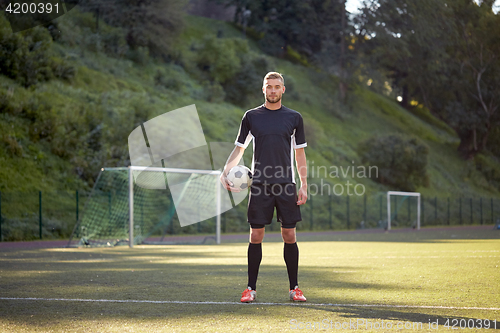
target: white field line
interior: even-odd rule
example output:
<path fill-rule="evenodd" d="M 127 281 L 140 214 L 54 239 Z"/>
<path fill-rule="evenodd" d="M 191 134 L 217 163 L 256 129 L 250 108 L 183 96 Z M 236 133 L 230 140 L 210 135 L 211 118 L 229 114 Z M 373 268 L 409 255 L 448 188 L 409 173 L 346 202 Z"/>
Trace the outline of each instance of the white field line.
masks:
<path fill-rule="evenodd" d="M 91 259 L 65 260 L 52 259 L 48 260 L 44 260 L 28 258 L 0 258 L 0 262 L 37 262 L 35 263 L 46 262 L 71 263 L 90 263 L 113 262 L 140 261 L 148 260 L 146 258 L 132 258 L 124 260 L 120 259 L 101 258 Z M 437 259 L 460 258 L 499 258 L 499 255 L 486 255 L 464 256 L 460 255 L 440 256 L 424 255 L 422 256 L 342 256 L 343 259 Z M 338 259 L 339 257 L 326 256 L 318 257 L 300 256 L 304 259 L 308 258 L 323 259 Z M 155 262 L 161 261 L 162 262 L 169 259 L 163 258 L 155 258 L 153 259 L 149 259 Z M 231 259 L 242 259 L 239 257 L 231 257 L 219 257 L 217 260 L 222 258 Z M 268 257 L 283 257 L 280 255 L 268 255 Z M 182 261 L 176 260 L 175 262 L 180 262 Z M 209 259 L 212 260 L 216 260 L 216 259 Z"/>
<path fill-rule="evenodd" d="M 500 308 L 476 307 L 464 307 L 442 306 L 408 305 L 398 305 L 376 304 L 346 304 L 324 303 L 305 303 L 301 302 L 293 303 L 254 302 L 250 303 L 233 302 L 199 301 L 165 301 L 143 300 L 123 300 L 101 299 L 74 299 L 52 298 L 34 298 L 30 297 L 26 298 L 8 297 L 0 297 L 0 300 L 23 301 L 51 301 L 74 302 L 127 303 L 138 303 L 161 304 L 181 304 L 204 305 L 256 305 L 279 306 L 309 306 L 338 307 L 354 307 L 377 308 L 409 308 L 432 309 L 470 310 L 500 311 Z"/>

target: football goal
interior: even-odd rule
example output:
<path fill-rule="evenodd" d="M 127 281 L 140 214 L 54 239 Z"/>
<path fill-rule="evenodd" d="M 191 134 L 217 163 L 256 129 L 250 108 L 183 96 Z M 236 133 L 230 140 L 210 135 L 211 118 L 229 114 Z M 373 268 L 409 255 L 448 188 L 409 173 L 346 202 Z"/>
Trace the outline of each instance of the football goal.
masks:
<path fill-rule="evenodd" d="M 398 212 L 400 212 L 402 207 L 403 203 L 408 200 L 408 204 L 407 206 L 409 211 L 411 206 L 409 201 L 411 197 L 417 197 L 416 214 L 416 220 L 410 225 L 416 229 L 420 229 L 421 205 L 421 197 L 420 193 L 416 192 L 409 192 L 391 191 L 387 191 L 387 230 L 391 230 L 391 223 L 397 216 Z M 401 199 L 399 200 L 395 200 L 393 207 L 391 207 L 391 197 L 395 199 Z M 408 212 L 408 216 L 410 219 L 410 212 Z"/>
<path fill-rule="evenodd" d="M 102 168 L 85 205 L 83 213 L 74 228 L 68 244 L 69 247 L 84 246 L 106 246 L 148 244 L 204 243 L 211 238 L 220 245 L 221 213 L 230 209 L 235 205 L 236 198 L 231 197 L 219 182 L 220 170 L 203 170 L 132 166 L 127 168 Z"/>

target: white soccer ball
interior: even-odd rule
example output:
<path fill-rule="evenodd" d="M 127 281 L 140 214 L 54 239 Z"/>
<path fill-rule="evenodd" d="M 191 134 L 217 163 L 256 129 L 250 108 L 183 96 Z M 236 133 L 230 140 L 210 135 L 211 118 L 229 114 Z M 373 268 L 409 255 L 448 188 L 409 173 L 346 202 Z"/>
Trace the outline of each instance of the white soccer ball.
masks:
<path fill-rule="evenodd" d="M 238 165 L 232 168 L 231 168 L 226 177 L 234 185 L 231 187 L 242 190 L 246 189 L 251 186 L 253 177 L 252 173 L 250 169 L 242 165 Z"/>

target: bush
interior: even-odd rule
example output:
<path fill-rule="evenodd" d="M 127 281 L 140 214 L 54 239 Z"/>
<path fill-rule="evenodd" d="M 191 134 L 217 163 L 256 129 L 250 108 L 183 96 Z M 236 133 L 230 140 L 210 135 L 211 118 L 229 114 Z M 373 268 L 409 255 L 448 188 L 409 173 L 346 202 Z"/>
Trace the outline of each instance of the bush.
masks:
<path fill-rule="evenodd" d="M 302 55 L 298 52 L 294 50 L 291 46 L 287 45 L 286 53 L 285 58 L 290 61 L 297 64 L 300 64 L 307 67 L 309 66 L 309 63 L 306 57 Z"/>
<path fill-rule="evenodd" d="M 247 40 L 236 38 L 217 38 L 213 36 L 205 38 L 200 45 L 194 45 L 192 50 L 196 52 L 195 60 L 198 73 L 192 70 L 193 75 L 198 76 L 203 80 L 211 82 L 210 84 L 205 84 L 205 91 L 209 96 L 208 100 L 212 100 L 213 93 L 217 93 L 215 101 L 220 99 L 223 94 L 228 102 L 241 106 L 246 106 L 251 99 L 261 97 L 262 80 L 265 74 L 271 70 L 272 65 L 267 57 L 255 54 L 250 52 Z M 220 90 L 219 86 L 222 86 L 224 91 Z"/>
<path fill-rule="evenodd" d="M 103 2 L 99 0 L 83 0 L 79 2 L 79 9 L 88 12 L 85 16 L 79 15 L 82 24 L 76 24 L 81 27 L 83 23 L 94 31 L 96 26 L 93 16 L 95 12 L 95 8 L 99 8 L 99 18 L 109 26 L 117 27 L 122 29 L 126 42 L 130 48 L 136 50 L 141 47 L 148 48 L 148 52 L 153 56 L 163 57 L 169 54 L 174 39 L 181 31 L 184 24 L 184 14 L 187 0 L 139 0 L 115 1 L 111 6 L 103 5 Z M 100 30 L 104 24 L 100 23 Z M 70 12 L 75 12 L 75 8 Z"/>
<path fill-rule="evenodd" d="M 111 56 L 118 57 L 122 57 L 126 55 L 129 48 L 122 29 L 118 28 L 108 27 L 106 25 L 101 33 L 101 38 L 103 51 L 107 54 Z"/>
<path fill-rule="evenodd" d="M 252 99 L 256 99 L 262 96 L 261 88 L 262 86 L 262 81 L 265 74 L 271 70 L 272 64 L 265 56 L 254 56 L 251 54 L 247 54 L 243 59 L 243 66 L 223 85 L 226 92 L 226 100 L 236 105 L 245 106 Z"/>
<path fill-rule="evenodd" d="M 206 96 L 206 100 L 213 103 L 218 103 L 223 102 L 226 96 L 226 94 L 223 87 L 219 84 L 215 82 L 209 83 L 211 82 L 205 82 L 203 85 Z"/>
<path fill-rule="evenodd" d="M 477 154 L 474 159 L 476 170 L 482 173 L 484 177 L 485 177 L 489 184 L 493 186 L 493 188 L 500 188 L 500 166 L 499 166 L 496 158 L 491 156 L 489 158 L 483 154 Z"/>
<path fill-rule="evenodd" d="M 426 172 L 429 149 L 429 147 L 416 138 L 406 138 L 400 135 L 394 134 L 383 136 L 375 136 L 361 143 L 358 148 L 358 152 L 364 164 L 378 167 L 378 176 L 376 173 L 374 180 L 400 190 L 409 191 L 414 191 L 419 186 L 428 186 L 429 180 Z"/>
<path fill-rule="evenodd" d="M 62 44 L 74 47 L 76 46 L 82 50 L 93 52 L 102 52 L 109 56 L 119 58 L 126 57 L 129 53 L 129 47 L 126 40 L 126 32 L 124 28 L 110 26 L 103 22 L 99 22 L 99 28 L 97 31 L 96 21 L 92 13 L 80 12 L 79 8 L 74 8 L 70 13 L 65 15 L 58 20 L 57 24 L 59 31 L 58 41 Z M 53 35 L 52 31 L 49 26 L 49 32 Z"/>
<path fill-rule="evenodd" d="M 62 60 L 55 61 L 55 58 L 50 57 L 50 50 L 52 43 L 52 37 L 46 28 L 40 26 L 18 33 L 12 33 L 8 23 L 4 16 L 0 14 L 0 69 L 3 74 L 17 81 L 25 87 L 31 86 L 43 81 L 47 81 L 56 77 L 69 79 L 74 76 L 74 70 Z"/>
<path fill-rule="evenodd" d="M 168 89 L 172 90 L 179 91 L 183 86 L 184 85 L 182 81 L 179 77 L 175 75 L 171 75 L 171 73 L 168 73 L 162 70 L 157 70 L 157 72 L 154 78 L 155 85 L 162 86 Z"/>
<path fill-rule="evenodd" d="M 146 47 L 138 47 L 134 49 L 129 49 L 126 54 L 127 58 L 133 61 L 138 64 L 142 65 L 146 65 L 149 61 L 149 49 Z"/>
<path fill-rule="evenodd" d="M 213 36 L 209 36 L 204 39 L 202 43 L 197 49 L 197 57 L 196 62 L 199 68 L 208 73 L 210 79 L 219 83 L 222 84 L 226 82 L 234 76 L 241 69 L 241 59 L 249 50 L 248 44 L 246 40 L 236 38 L 224 39 L 220 39 Z"/>
<path fill-rule="evenodd" d="M 6 152 L 8 152 L 13 158 L 14 156 L 21 157 L 23 154 L 23 150 L 22 146 L 15 137 L 13 137 L 4 133 L 3 133 L 1 138 L 2 138 L 3 145 Z"/>

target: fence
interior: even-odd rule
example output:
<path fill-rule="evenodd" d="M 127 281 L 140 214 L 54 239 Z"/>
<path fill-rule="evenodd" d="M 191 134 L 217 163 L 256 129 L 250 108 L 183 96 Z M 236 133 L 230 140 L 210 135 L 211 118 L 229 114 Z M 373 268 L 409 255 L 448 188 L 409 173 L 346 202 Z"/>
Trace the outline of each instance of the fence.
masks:
<path fill-rule="evenodd" d="M 302 212 L 303 223 L 300 229 L 318 230 L 329 229 L 355 229 L 385 227 L 387 220 L 387 203 L 386 192 L 382 193 L 367 194 L 360 196 L 338 196 L 332 195 L 310 196 L 308 201 Z M 500 222 L 500 199 L 496 198 L 449 197 L 429 197 L 421 196 L 421 226 L 444 226 L 496 224 Z M 392 227 L 411 227 L 416 224 L 417 216 L 417 197 L 403 197 L 391 196 L 391 211 L 391 221 Z"/>
<path fill-rule="evenodd" d="M 37 192 L 0 192 L 0 241 L 13 241 L 43 239 L 64 239 L 69 237 L 75 224 L 79 217 L 82 206 L 82 204 L 89 193 L 80 191 L 70 191 L 44 192 L 41 191 Z"/>
<path fill-rule="evenodd" d="M 85 201 L 89 193 L 81 191 L 40 192 L 27 193 L 17 192 L 0 192 L 0 241 L 13 241 L 43 239 L 68 239 L 82 212 Z M 368 228 L 385 228 L 387 218 L 386 192 L 378 192 L 360 196 L 314 195 L 310 194 L 306 205 L 302 206 L 302 222 L 297 224 L 297 230 L 348 230 Z M 493 224 L 500 223 L 500 198 L 460 197 L 421 197 L 421 226 L 447 226 Z M 398 207 L 392 211 L 392 227 L 410 227 L 415 224 L 417 212 L 416 198 L 392 197 L 391 207 Z M 221 219 L 223 233 L 248 231 L 249 227 L 246 221 L 247 198 L 237 207 L 222 214 Z M 175 217 L 172 223 L 161 233 L 179 234 L 211 233 L 215 228 L 215 220 L 211 219 L 185 228 L 180 227 Z M 279 230 L 279 225 L 274 223 L 267 227 L 270 231 Z"/>

